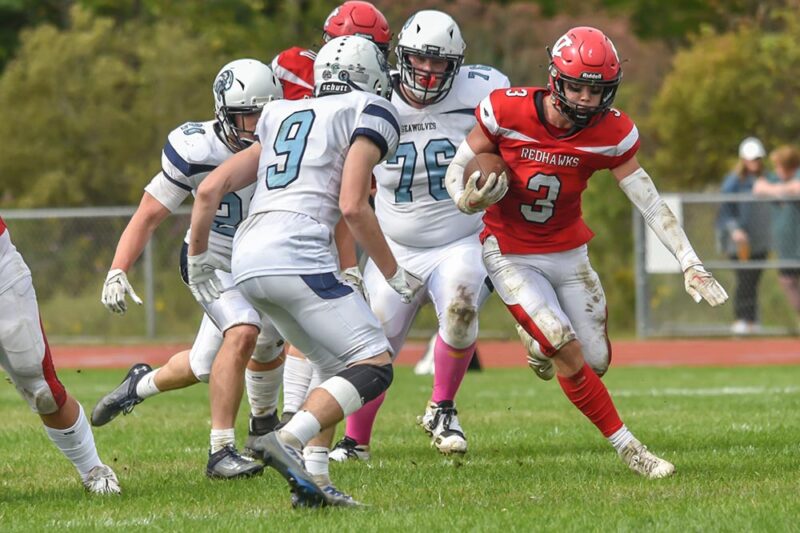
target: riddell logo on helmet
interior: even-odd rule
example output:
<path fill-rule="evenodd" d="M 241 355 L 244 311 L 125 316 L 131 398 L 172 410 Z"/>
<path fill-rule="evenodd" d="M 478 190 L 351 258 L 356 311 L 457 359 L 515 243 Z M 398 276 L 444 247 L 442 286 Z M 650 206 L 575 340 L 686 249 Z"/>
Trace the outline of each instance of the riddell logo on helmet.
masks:
<path fill-rule="evenodd" d="M 582 72 L 580 76 L 581 79 L 596 80 L 600 80 L 602 79 L 602 75 L 601 73 L 591 72 Z"/>

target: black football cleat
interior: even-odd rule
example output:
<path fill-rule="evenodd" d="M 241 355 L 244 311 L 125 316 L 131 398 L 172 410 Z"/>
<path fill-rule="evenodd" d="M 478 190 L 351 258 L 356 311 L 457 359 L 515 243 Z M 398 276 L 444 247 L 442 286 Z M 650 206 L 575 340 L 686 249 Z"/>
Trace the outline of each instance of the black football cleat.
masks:
<path fill-rule="evenodd" d="M 256 438 L 253 444 L 253 448 L 263 459 L 265 464 L 277 470 L 288 483 L 293 494 L 292 505 L 298 507 L 321 507 L 329 505 L 337 505 L 337 503 L 320 488 L 316 484 L 311 474 L 306 470 L 301 450 L 286 444 L 280 439 L 277 432 L 272 432 L 266 435 Z"/>
<path fill-rule="evenodd" d="M 261 474 L 264 468 L 263 464 L 252 459 L 241 456 L 232 444 L 228 444 L 213 454 L 209 453 L 209 457 L 206 469 L 206 476 L 212 479 L 224 479 L 226 480 L 248 478 Z"/>
<path fill-rule="evenodd" d="M 126 415 L 132 412 L 133 408 L 144 400 L 136 394 L 136 387 L 140 380 L 147 374 L 152 371 L 151 365 L 140 363 L 132 366 L 119 386 L 99 400 L 93 409 L 91 415 L 91 422 L 93 426 L 101 426 L 106 424 L 122 413 Z"/>
<path fill-rule="evenodd" d="M 275 430 L 280 423 L 280 421 L 277 416 L 277 411 L 268 415 L 257 417 L 251 414 L 249 418 L 249 425 L 248 436 L 242 451 L 243 456 L 256 459 L 260 457 L 253 447 L 253 444 L 256 438 L 267 434 Z"/>

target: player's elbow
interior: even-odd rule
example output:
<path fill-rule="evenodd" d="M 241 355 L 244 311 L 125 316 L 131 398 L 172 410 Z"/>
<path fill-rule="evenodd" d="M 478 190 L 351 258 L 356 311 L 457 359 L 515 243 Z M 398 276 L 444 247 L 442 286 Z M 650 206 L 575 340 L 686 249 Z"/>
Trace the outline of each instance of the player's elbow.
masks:
<path fill-rule="evenodd" d="M 217 204 L 223 195 L 220 188 L 214 180 L 205 179 L 196 190 L 195 199 L 195 203 L 204 203 Z"/>
<path fill-rule="evenodd" d="M 348 224 L 356 223 L 364 219 L 371 208 L 368 203 L 349 200 L 340 201 L 340 209 L 343 217 Z"/>

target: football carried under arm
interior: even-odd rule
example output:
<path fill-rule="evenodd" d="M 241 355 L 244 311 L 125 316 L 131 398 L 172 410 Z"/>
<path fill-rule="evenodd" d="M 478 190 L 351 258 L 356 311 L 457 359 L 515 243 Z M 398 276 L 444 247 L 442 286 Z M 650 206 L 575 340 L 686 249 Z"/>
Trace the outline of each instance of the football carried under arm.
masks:
<path fill-rule="evenodd" d="M 637 163 L 634 171 L 621 178 L 617 172 L 621 167 L 613 170 L 621 188 L 641 213 L 648 225 L 679 262 L 684 274 L 686 292 L 698 303 L 704 299 L 713 307 L 724 303 L 728 298 L 726 291 L 704 266 L 695 252 L 678 220 L 661 197 L 650 177 Z"/>
<path fill-rule="evenodd" d="M 480 165 L 465 178 L 465 173 L 471 162 L 475 161 L 476 155 L 466 140 L 460 145 L 453 159 L 448 167 L 445 178 L 445 185 L 449 193 L 459 210 L 467 214 L 473 214 L 483 210 L 502 199 L 508 189 L 508 180 L 506 172 L 491 172 L 484 176 Z M 482 177 L 486 177 L 485 182 L 479 185 L 478 180 Z"/>

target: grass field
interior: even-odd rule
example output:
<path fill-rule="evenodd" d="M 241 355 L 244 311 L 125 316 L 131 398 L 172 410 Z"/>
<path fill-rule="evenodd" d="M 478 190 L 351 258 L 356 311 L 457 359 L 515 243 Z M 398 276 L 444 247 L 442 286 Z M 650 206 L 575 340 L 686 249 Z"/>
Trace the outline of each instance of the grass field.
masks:
<path fill-rule="evenodd" d="M 491 370 L 468 375 L 459 397 L 460 418 L 469 438 L 470 452 L 462 458 L 451 459 L 437 455 L 413 420 L 423 410 L 431 379 L 413 376 L 408 368 L 398 368 L 392 390 L 375 427 L 372 463 L 332 465 L 332 474 L 339 487 L 370 505 L 368 509 L 291 510 L 286 483 L 271 469 L 258 479 L 215 483 L 204 478 L 209 423 L 205 385 L 149 399 L 132 414 L 94 432 L 103 459 L 115 468 L 125 491 L 121 497 L 97 498 L 84 494 L 73 469 L 46 438 L 37 421 L 9 384 L 0 388 L 0 531 L 139 529 L 147 527 L 154 531 L 454 531 L 608 530 L 631 531 L 797 531 L 800 508 L 800 372 L 797 367 L 736 368 L 616 368 L 605 378 L 624 420 L 639 438 L 678 467 L 675 478 L 648 482 L 628 471 L 596 429 L 565 399 L 556 383 L 541 383 L 527 370 Z M 60 378 L 86 409 L 121 378 L 125 371 L 63 371 Z M 246 434 L 244 410 L 237 430 L 240 442 Z"/>

